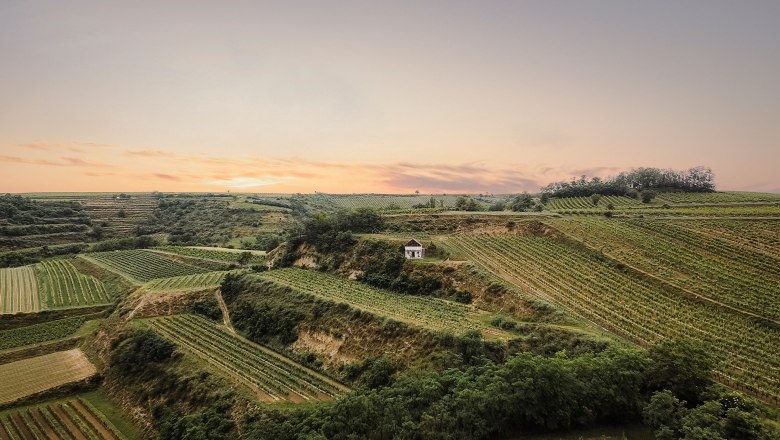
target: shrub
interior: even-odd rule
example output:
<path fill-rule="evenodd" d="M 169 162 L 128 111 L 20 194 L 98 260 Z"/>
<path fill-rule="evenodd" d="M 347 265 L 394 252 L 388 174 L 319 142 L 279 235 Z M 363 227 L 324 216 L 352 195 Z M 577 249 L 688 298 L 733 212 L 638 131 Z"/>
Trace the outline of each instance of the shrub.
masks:
<path fill-rule="evenodd" d="M 173 352 L 175 345 L 163 338 L 153 331 L 145 329 L 134 329 L 126 335 L 126 338 L 119 343 L 113 350 L 111 354 L 111 366 L 123 374 L 138 374 L 144 372 L 148 368 L 150 364 L 155 364 L 167 360 Z"/>

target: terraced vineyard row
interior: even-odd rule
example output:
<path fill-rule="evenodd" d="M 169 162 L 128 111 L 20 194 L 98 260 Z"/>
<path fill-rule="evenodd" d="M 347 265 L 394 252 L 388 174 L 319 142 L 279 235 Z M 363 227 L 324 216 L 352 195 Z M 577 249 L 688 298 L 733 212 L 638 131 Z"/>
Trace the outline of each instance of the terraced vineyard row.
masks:
<path fill-rule="evenodd" d="M 153 319 L 148 322 L 155 330 L 232 378 L 255 390 L 260 398 L 270 402 L 286 401 L 299 402 L 318 400 L 328 400 L 350 391 L 346 387 L 267 348 L 230 333 L 223 327 L 204 318 L 194 315 L 178 315 Z"/>
<path fill-rule="evenodd" d="M 225 275 L 230 272 L 224 271 L 218 272 L 211 272 L 200 274 L 180 276 L 154 280 L 146 284 L 145 287 L 150 290 L 183 290 L 199 288 L 218 287 Z"/>
<path fill-rule="evenodd" d="M 74 317 L 51 321 L 0 331 L 0 351 L 4 350 L 47 341 L 64 338 L 74 333 L 87 321 L 87 317 L 83 316 Z"/>
<path fill-rule="evenodd" d="M 81 257 L 92 260 L 114 271 L 142 282 L 147 282 L 155 279 L 197 274 L 207 272 L 205 269 L 179 262 L 155 252 L 144 250 L 128 250 L 124 251 L 104 252 L 85 255 Z"/>
<path fill-rule="evenodd" d="M 550 237 L 496 235 L 450 237 L 444 244 L 456 255 L 474 261 L 526 291 L 556 303 L 581 317 L 642 345 L 650 344 L 665 338 L 683 336 L 697 339 L 707 345 L 720 362 L 718 376 L 722 382 L 751 393 L 775 404 L 780 400 L 780 378 L 777 374 L 780 364 L 780 331 L 753 322 L 737 314 L 691 300 L 624 273 L 588 252 L 575 249 Z"/>
<path fill-rule="evenodd" d="M 773 258 L 780 259 L 780 221 L 776 220 L 729 219 L 723 220 L 697 219 L 696 221 L 682 220 L 669 220 L 667 224 L 672 224 L 683 228 L 699 235 L 717 239 L 730 244 L 764 254 Z"/>
<path fill-rule="evenodd" d="M 399 294 L 371 287 L 358 282 L 346 280 L 336 276 L 314 271 L 298 269 L 280 269 L 263 273 L 258 277 L 310 294 L 331 300 L 345 303 L 362 310 L 381 316 L 385 316 L 400 321 L 429 328 L 435 330 L 462 333 L 472 330 L 480 330 L 490 336 L 502 336 L 503 333 L 479 321 L 470 307 L 463 304 L 430 297 Z"/>
<path fill-rule="evenodd" d="M 44 303 L 44 308 L 51 309 L 107 304 L 111 303 L 111 298 L 102 283 L 94 277 L 81 274 L 68 260 L 60 259 L 55 259 L 42 262 L 35 266 L 38 278 L 38 283 L 41 299 Z"/>
<path fill-rule="evenodd" d="M 752 206 L 748 205 L 743 206 L 739 205 L 730 206 L 726 205 L 704 206 L 674 206 L 667 208 L 655 205 L 630 209 L 624 209 L 621 213 L 636 215 L 647 215 L 673 217 L 680 216 L 719 217 L 776 217 L 780 216 L 780 204 L 767 204 L 765 205 L 756 205 Z"/>
<path fill-rule="evenodd" d="M 125 438 L 117 428 L 113 426 L 99 410 L 87 401 L 82 399 L 72 399 L 67 401 L 41 405 L 10 411 L 0 417 L 0 439 L 4 440 L 21 439 L 27 440 L 42 439 L 79 439 L 120 440 Z"/>
<path fill-rule="evenodd" d="M 208 249 L 192 247 L 178 246 L 161 246 L 156 249 L 181 255 L 198 258 L 221 261 L 229 263 L 237 263 L 242 256 L 242 252 L 238 251 L 228 250 L 222 251 L 214 249 Z M 260 264 L 264 262 L 264 256 L 256 252 L 251 250 L 252 256 L 247 264 Z"/>
<path fill-rule="evenodd" d="M 599 201 L 598 205 L 594 205 L 590 197 L 578 197 L 556 198 L 551 200 L 546 206 L 547 209 L 553 211 L 562 210 L 601 209 L 606 209 L 607 205 L 611 204 L 618 209 L 625 207 L 636 206 L 642 206 L 643 204 L 638 199 L 621 196 L 602 196 Z"/>
<path fill-rule="evenodd" d="M 703 297 L 752 314 L 774 320 L 780 319 L 780 260 L 760 253 L 737 247 L 718 239 L 694 233 L 684 228 L 659 220 L 606 220 L 581 218 L 548 221 L 556 228 L 592 246 L 611 257 L 648 273 L 659 277 L 676 286 L 693 292 Z"/>
<path fill-rule="evenodd" d="M 40 310 L 40 303 L 38 295 L 38 289 L 34 271 L 28 266 L 23 267 L 0 269 L 0 313 L 5 314 L 36 312 Z"/>
<path fill-rule="evenodd" d="M 772 193 L 738 192 L 689 193 L 672 192 L 664 192 L 658 194 L 657 198 L 658 202 L 674 204 L 697 204 L 720 203 L 745 203 L 768 202 L 780 202 L 780 195 Z"/>
<path fill-rule="evenodd" d="M 21 360 L 0 365 L 0 404 L 4 404 L 69 383 L 86 379 L 96 374 L 96 369 L 79 349 L 75 349 Z"/>

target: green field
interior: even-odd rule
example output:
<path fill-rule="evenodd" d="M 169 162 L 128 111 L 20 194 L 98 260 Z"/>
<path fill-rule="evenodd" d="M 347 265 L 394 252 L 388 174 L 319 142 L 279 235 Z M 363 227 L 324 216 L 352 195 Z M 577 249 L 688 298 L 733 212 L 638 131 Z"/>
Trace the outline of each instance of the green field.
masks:
<path fill-rule="evenodd" d="M 206 269 L 187 264 L 148 250 L 130 250 L 126 251 L 120 251 L 96 253 L 80 256 L 95 262 L 111 270 L 140 282 L 147 282 L 155 279 L 197 274 L 207 272 Z"/>
<path fill-rule="evenodd" d="M 718 374 L 721 381 L 770 401 L 777 402 L 780 397 L 780 380 L 775 373 L 780 367 L 780 331 L 754 322 L 738 313 L 730 312 L 625 273 L 608 260 L 591 252 L 575 248 L 550 237 L 503 235 L 452 236 L 441 242 L 457 257 L 473 261 L 513 283 L 530 294 L 544 298 L 563 307 L 572 313 L 639 344 L 645 346 L 666 338 L 684 336 L 699 340 L 710 348 L 719 361 Z"/>
<path fill-rule="evenodd" d="M 734 203 L 775 203 L 780 202 L 780 194 L 772 193 L 746 192 L 738 192 L 733 191 L 729 192 L 693 193 L 689 192 L 665 192 L 659 193 L 656 199 L 656 203 L 685 204 L 711 204 Z"/>
<path fill-rule="evenodd" d="M 242 256 L 243 252 L 250 252 L 252 255 L 247 264 L 260 264 L 264 262 L 264 257 L 260 251 L 243 251 L 236 249 L 230 249 L 220 250 L 216 248 L 207 248 L 178 246 L 162 246 L 155 249 L 180 255 L 191 257 L 224 262 L 229 263 L 237 263 Z"/>
<path fill-rule="evenodd" d="M 30 266 L 25 267 L 0 269 L 0 313 L 7 314 L 23 312 L 27 313 L 32 312 L 40 311 L 40 302 L 38 292 L 38 287 L 34 272 Z"/>
<path fill-rule="evenodd" d="M 92 325 L 87 325 L 88 322 L 93 323 L 97 323 L 97 321 L 88 321 L 89 317 L 85 316 L 74 317 L 55 320 L 7 330 L 0 331 L 0 351 L 23 346 L 65 338 L 72 335 L 78 331 L 80 333 L 82 329 L 95 327 Z"/>
<path fill-rule="evenodd" d="M 554 211 L 567 210 L 596 209 L 605 209 L 609 204 L 613 205 L 615 209 L 619 209 L 629 207 L 639 207 L 644 206 L 640 200 L 623 196 L 602 196 L 596 206 L 590 197 L 579 197 L 557 198 L 551 199 L 549 203 L 546 205 L 546 209 Z"/>
<path fill-rule="evenodd" d="M 56 309 L 74 307 L 81 307 L 93 305 L 110 304 L 111 298 L 104 286 L 100 281 L 93 277 L 81 274 L 76 269 L 70 261 L 62 259 L 55 259 L 38 263 L 35 267 L 42 305 L 46 309 Z"/>
<path fill-rule="evenodd" d="M 195 315 L 177 315 L 169 317 L 153 319 L 146 321 L 152 328 L 215 368 L 227 377 L 243 384 L 256 392 L 259 398 L 268 402 L 288 401 L 297 403 L 320 400 L 330 400 L 348 391 L 346 387 L 267 348 L 230 333 L 225 327 Z"/>
<path fill-rule="evenodd" d="M 218 287 L 224 277 L 229 272 L 223 271 L 218 272 L 210 272 L 199 274 L 157 279 L 156 279 L 144 285 L 149 290 L 155 290 L 159 291 L 166 290 L 188 290 L 214 287 Z"/>
<path fill-rule="evenodd" d="M 480 319 L 478 311 L 472 307 L 459 303 L 431 297 L 400 294 L 371 287 L 362 283 L 346 280 L 336 276 L 310 270 L 294 269 L 282 269 L 265 272 L 258 277 L 310 294 L 330 300 L 344 303 L 379 316 L 385 316 L 399 321 L 440 331 L 451 331 L 461 334 L 474 330 L 483 331 L 486 336 L 499 337 L 507 337 L 504 333 L 492 328 Z"/>
<path fill-rule="evenodd" d="M 751 314 L 780 322 L 780 260 L 742 245 L 735 244 L 718 236 L 699 233 L 694 229 L 663 221 L 635 219 L 628 220 L 616 219 L 611 220 L 580 218 L 574 219 L 547 220 L 548 224 L 576 239 L 619 261 L 662 279 L 675 286 L 692 292 L 699 296 Z M 742 230 L 749 230 L 757 223 L 735 220 L 730 220 Z"/>

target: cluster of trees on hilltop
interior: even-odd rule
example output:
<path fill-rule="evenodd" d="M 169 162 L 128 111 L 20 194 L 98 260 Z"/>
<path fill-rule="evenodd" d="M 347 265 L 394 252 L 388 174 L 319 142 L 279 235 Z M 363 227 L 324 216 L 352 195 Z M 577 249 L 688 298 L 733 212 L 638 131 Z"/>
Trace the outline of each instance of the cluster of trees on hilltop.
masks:
<path fill-rule="evenodd" d="M 715 190 L 714 176 L 711 168 L 699 166 L 688 169 L 679 171 L 670 169 L 648 168 L 640 168 L 626 172 L 622 172 L 616 176 L 605 179 L 594 177 L 588 180 L 585 174 L 578 179 L 574 178 L 569 182 L 563 181 L 552 183 L 542 188 L 542 193 L 554 197 L 585 197 L 595 194 L 624 196 L 630 191 L 643 191 L 648 189 L 666 191 L 711 192 Z"/>
<path fill-rule="evenodd" d="M 17 195 L 6 194 L 0 196 L 0 217 L 5 223 L 13 225 L 44 225 L 54 223 L 91 224 L 90 218 L 84 213 L 82 205 L 74 201 L 58 201 L 42 202 Z"/>

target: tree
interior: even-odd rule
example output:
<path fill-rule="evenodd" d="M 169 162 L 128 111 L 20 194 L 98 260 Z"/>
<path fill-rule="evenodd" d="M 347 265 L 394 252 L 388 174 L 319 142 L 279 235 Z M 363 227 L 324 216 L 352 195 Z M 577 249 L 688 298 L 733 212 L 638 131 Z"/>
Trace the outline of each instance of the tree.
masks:
<path fill-rule="evenodd" d="M 246 252 L 242 252 L 239 256 L 237 260 L 238 264 L 243 266 L 244 265 L 248 264 L 251 260 L 253 256 L 252 252 L 247 251 Z"/>
<path fill-rule="evenodd" d="M 641 193 L 641 199 L 643 203 L 647 204 L 651 202 L 657 195 L 657 191 L 651 190 L 643 190 Z"/>
<path fill-rule="evenodd" d="M 533 204 L 533 199 L 531 195 L 525 192 L 516 196 L 515 196 L 510 205 L 510 210 L 517 212 L 523 212 L 528 210 L 532 208 Z"/>
<path fill-rule="evenodd" d="M 716 365 L 714 359 L 708 350 L 699 344 L 687 339 L 670 339 L 654 345 L 649 350 L 651 362 L 648 372 L 648 384 L 651 390 L 669 390 L 682 400 L 686 401 L 690 404 L 696 404 L 702 401 L 701 397 L 705 390 L 713 383 L 712 376 L 712 371 Z"/>
<path fill-rule="evenodd" d="M 663 440 L 673 440 L 678 438 L 682 427 L 682 418 L 686 413 L 685 402 L 681 401 L 670 391 L 664 390 L 654 394 L 643 410 L 643 416 L 645 424 L 651 428 L 655 433 L 656 439 Z"/>
<path fill-rule="evenodd" d="M 602 196 L 599 194 L 592 194 L 590 198 L 594 206 L 598 206 L 600 200 Z"/>
<path fill-rule="evenodd" d="M 99 241 L 103 238 L 104 234 L 103 228 L 99 225 L 94 225 L 89 232 L 88 235 L 92 237 L 94 240 Z"/>
<path fill-rule="evenodd" d="M 154 332 L 146 329 L 133 329 L 113 350 L 111 354 L 111 366 L 123 374 L 136 374 L 144 372 L 149 364 L 159 363 L 169 358 L 173 352 L 175 346 L 171 343 Z"/>

